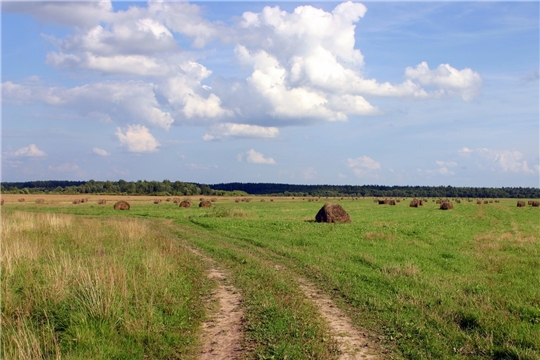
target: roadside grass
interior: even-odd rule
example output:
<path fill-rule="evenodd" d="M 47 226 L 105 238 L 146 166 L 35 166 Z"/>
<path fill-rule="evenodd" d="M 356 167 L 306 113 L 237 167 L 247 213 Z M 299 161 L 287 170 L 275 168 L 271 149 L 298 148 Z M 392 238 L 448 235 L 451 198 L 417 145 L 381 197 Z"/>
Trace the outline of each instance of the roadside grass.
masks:
<path fill-rule="evenodd" d="M 409 208 L 407 200 L 395 206 L 379 205 L 369 200 L 339 202 L 352 217 L 351 224 L 317 224 L 312 219 L 326 200 L 309 202 L 297 199 L 292 201 L 238 203 L 218 202 L 209 209 L 180 209 L 170 203 L 156 206 L 145 203 L 133 204 L 132 210 L 121 215 L 110 207 L 87 204 L 83 206 L 26 206 L 33 211 L 55 211 L 94 214 L 108 217 L 125 216 L 144 218 L 154 217 L 171 219 L 180 238 L 201 249 L 231 271 L 235 283 L 245 298 L 248 345 L 254 358 L 306 358 L 331 358 L 335 356 L 335 345 L 328 343 L 327 331 L 313 308 L 306 302 L 295 283 L 295 272 L 311 280 L 333 297 L 337 304 L 348 313 L 359 328 L 366 329 L 391 351 L 388 357 L 416 359 L 454 358 L 539 359 L 540 354 L 540 214 L 537 208 L 516 208 L 515 199 L 487 205 L 464 202 L 449 211 L 442 211 L 431 201 L 421 208 Z M 282 264 L 292 271 L 276 271 L 274 264 Z M 9 204 L 15 209 L 26 205 Z"/>
<path fill-rule="evenodd" d="M 208 294 L 212 285 L 205 276 L 205 270 L 198 258 L 182 247 L 156 223 L 137 219 L 109 219 L 105 217 L 92 218 L 52 213 L 32 213 L 2 209 L 1 294 L 2 338 L 2 359 L 32 359 L 51 358 L 75 359 L 180 358 L 185 359 L 196 358 L 200 328 L 205 312 L 201 298 Z"/>

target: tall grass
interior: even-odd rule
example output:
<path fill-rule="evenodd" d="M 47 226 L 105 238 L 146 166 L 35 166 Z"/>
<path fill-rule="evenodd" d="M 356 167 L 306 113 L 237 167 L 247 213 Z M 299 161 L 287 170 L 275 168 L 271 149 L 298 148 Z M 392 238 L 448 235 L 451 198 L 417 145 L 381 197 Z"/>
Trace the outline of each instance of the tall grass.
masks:
<path fill-rule="evenodd" d="M 2 218 L 1 287 L 2 303 L 2 359 L 73 358 L 111 359 L 116 358 L 189 358 L 194 356 L 198 343 L 198 330 L 204 314 L 201 299 L 209 290 L 203 267 L 195 257 L 178 245 L 174 239 L 147 221 L 94 219 L 46 213 L 4 212 Z"/>

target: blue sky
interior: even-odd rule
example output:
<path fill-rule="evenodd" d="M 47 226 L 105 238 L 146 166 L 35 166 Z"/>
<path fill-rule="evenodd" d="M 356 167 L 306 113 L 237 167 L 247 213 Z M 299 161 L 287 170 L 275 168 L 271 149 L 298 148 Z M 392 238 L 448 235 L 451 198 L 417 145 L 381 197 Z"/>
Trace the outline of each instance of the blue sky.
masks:
<path fill-rule="evenodd" d="M 175 2 L 32 2 L 2 1 L 2 181 L 65 180 L 176 180 L 211 184 L 225 182 L 266 182 L 308 184 L 349 184 L 487 186 L 539 186 L 539 2 Z"/>

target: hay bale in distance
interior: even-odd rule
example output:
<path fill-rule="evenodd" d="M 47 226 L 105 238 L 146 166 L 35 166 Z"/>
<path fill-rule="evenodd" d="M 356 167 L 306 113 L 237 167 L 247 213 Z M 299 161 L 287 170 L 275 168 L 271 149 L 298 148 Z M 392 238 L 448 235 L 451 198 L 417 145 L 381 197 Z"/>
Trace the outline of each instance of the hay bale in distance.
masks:
<path fill-rule="evenodd" d="M 352 222 L 349 215 L 339 204 L 326 203 L 317 213 L 315 218 L 316 222 L 335 223 L 347 223 Z"/>
<path fill-rule="evenodd" d="M 524 201 L 518 201 L 517 203 L 517 207 L 524 207 L 526 206 Z"/>
<path fill-rule="evenodd" d="M 416 199 L 413 199 L 410 203 L 410 205 L 408 206 L 418 208 L 420 204 L 420 201 Z"/>
<path fill-rule="evenodd" d="M 440 208 L 442 210 L 448 210 L 453 209 L 453 204 L 449 201 L 445 201 L 441 203 Z"/>
<path fill-rule="evenodd" d="M 21 202 L 25 202 L 25 199 L 24 198 L 20 198 L 16 201 Z"/>
<path fill-rule="evenodd" d="M 101 205 L 105 205 L 107 202 L 107 200 L 103 199 L 98 199 L 98 204 Z"/>
<path fill-rule="evenodd" d="M 117 210 L 130 210 L 130 204 L 127 202 L 122 200 L 117 202 L 114 205 L 114 209 Z"/>
<path fill-rule="evenodd" d="M 217 200 L 217 198 L 211 198 L 210 202 L 211 201 L 212 202 L 216 202 Z"/>
<path fill-rule="evenodd" d="M 212 205 L 213 204 L 209 201 L 207 200 L 203 200 L 199 203 L 199 207 L 211 207 Z"/>
<path fill-rule="evenodd" d="M 45 202 L 46 201 L 42 198 L 37 198 L 35 202 L 39 204 L 41 204 Z"/>
<path fill-rule="evenodd" d="M 191 206 L 191 202 L 187 200 L 185 200 L 180 203 L 179 207 L 184 208 L 190 208 Z"/>
<path fill-rule="evenodd" d="M 163 201 L 160 199 L 155 199 L 154 202 L 154 204 L 159 204 Z"/>
<path fill-rule="evenodd" d="M 4 199 L 1 199 L 0 201 L 0 205 L 4 205 Z"/>
<path fill-rule="evenodd" d="M 540 201 L 533 201 L 531 205 L 533 207 L 540 207 Z"/>
<path fill-rule="evenodd" d="M 72 202 L 72 204 L 80 204 L 81 202 L 81 200 L 79 199 L 74 199 Z"/>

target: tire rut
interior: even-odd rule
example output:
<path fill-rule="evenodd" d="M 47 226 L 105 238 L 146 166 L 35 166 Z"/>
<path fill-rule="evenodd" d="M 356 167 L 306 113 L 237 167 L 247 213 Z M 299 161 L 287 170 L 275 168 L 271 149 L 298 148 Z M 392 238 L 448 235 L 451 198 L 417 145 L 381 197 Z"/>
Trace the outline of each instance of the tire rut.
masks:
<path fill-rule="evenodd" d="M 218 283 L 218 287 L 211 294 L 211 298 L 207 300 L 209 303 L 213 300 L 217 300 L 218 304 L 218 309 L 210 314 L 210 318 L 202 324 L 203 332 L 201 339 L 203 346 L 199 356 L 197 360 L 212 360 L 217 359 L 230 360 L 239 359 L 243 353 L 242 347 L 243 331 L 242 325 L 243 315 L 243 311 L 241 306 L 242 298 L 238 290 L 228 281 L 226 273 L 217 266 L 214 260 L 207 257 L 196 250 L 191 248 L 190 250 L 210 265 L 207 275 L 208 278 Z"/>

